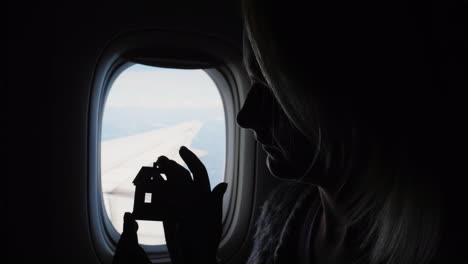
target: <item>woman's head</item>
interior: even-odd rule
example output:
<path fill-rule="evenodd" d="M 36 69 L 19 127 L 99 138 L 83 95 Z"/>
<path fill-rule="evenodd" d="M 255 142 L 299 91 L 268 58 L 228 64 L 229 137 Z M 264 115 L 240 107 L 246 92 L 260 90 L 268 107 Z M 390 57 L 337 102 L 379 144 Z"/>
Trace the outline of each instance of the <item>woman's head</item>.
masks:
<path fill-rule="evenodd" d="M 315 161 L 315 170 L 328 171 L 332 162 L 334 170 L 340 164 L 342 170 L 348 170 L 347 165 L 357 152 L 367 151 L 378 146 L 386 151 L 405 148 L 410 137 L 420 138 L 421 124 L 429 125 L 437 98 L 436 93 L 438 88 L 431 84 L 431 70 L 427 62 L 435 58 L 428 49 L 420 48 L 428 43 L 424 37 L 423 16 L 418 16 L 418 6 L 405 1 L 393 1 L 390 5 L 373 1 L 314 2 L 307 5 L 279 3 L 262 0 L 245 1 L 243 6 L 246 37 L 246 61 L 255 82 L 269 88 L 287 122 L 308 141 L 309 161 Z"/>
<path fill-rule="evenodd" d="M 329 175 L 325 177 L 322 171 L 327 171 L 332 159 L 339 159 L 335 164 L 339 163 L 343 166 L 347 159 L 342 152 L 343 146 L 341 140 L 350 141 L 353 136 L 353 127 L 350 116 L 349 102 L 345 98 L 345 94 L 337 93 L 341 89 L 336 87 L 337 79 L 342 80 L 345 76 L 335 77 L 341 74 L 337 71 L 344 65 L 331 65 L 334 61 L 327 61 L 333 56 L 327 55 L 330 51 L 320 47 L 327 46 L 319 41 L 311 41 L 308 32 L 300 32 L 299 29 L 304 29 L 305 19 L 300 19 L 299 25 L 295 25 L 297 21 L 280 20 L 274 5 L 262 6 L 263 1 L 247 1 L 245 12 L 246 31 L 244 53 L 244 59 L 253 83 L 252 94 L 259 98 L 268 98 L 272 103 L 266 104 L 263 110 L 258 109 L 264 106 L 251 98 L 247 99 L 246 104 L 240 114 L 240 125 L 254 129 L 258 135 L 260 129 L 271 133 L 278 139 L 275 143 L 281 149 L 289 164 L 299 169 L 295 173 L 287 175 L 279 175 L 272 170 L 273 175 L 323 185 L 329 185 L 340 181 Z M 266 117 L 270 119 L 260 122 L 254 118 L 260 116 Z M 254 124 L 244 124 L 248 121 Z"/>
<path fill-rule="evenodd" d="M 367 221 L 368 233 L 364 244 L 373 248 L 371 255 L 376 262 L 388 258 L 405 263 L 426 261 L 436 240 L 420 230 L 427 228 L 437 235 L 437 196 L 427 164 L 432 159 L 427 143 L 434 139 L 433 125 L 438 97 L 442 84 L 438 64 L 442 55 L 431 28 L 431 14 L 426 7 L 411 1 L 378 2 L 374 1 L 312 2 L 304 5 L 262 0 L 245 0 L 243 9 L 247 40 L 246 60 L 255 84 L 243 110 L 239 113 L 239 122 L 242 126 L 252 128 L 263 138 L 271 131 L 280 139 L 274 141 L 283 152 L 279 155 L 291 159 L 286 164 L 300 168 L 294 176 L 308 182 L 335 189 L 349 183 L 349 174 L 354 181 L 351 190 L 355 195 L 350 201 L 354 202 L 353 223 Z M 421 221 L 427 212 L 436 216 L 427 221 Z M 283 177 L 286 170 L 277 169 L 278 176 Z M 320 168 L 311 172 L 306 164 Z M 406 243 L 425 245 L 405 247 Z M 294 159 L 298 156 L 303 156 L 299 163 Z M 429 202 L 433 202 L 433 208 L 426 208 Z"/>

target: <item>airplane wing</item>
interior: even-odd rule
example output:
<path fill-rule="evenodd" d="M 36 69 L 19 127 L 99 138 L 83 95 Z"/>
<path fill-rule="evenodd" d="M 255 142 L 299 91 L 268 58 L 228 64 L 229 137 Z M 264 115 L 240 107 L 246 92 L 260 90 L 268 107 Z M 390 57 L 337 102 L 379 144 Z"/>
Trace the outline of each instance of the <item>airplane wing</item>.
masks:
<path fill-rule="evenodd" d="M 192 142 L 202 127 L 203 123 L 199 121 L 191 121 L 182 123 L 172 126 L 138 134 L 106 141 L 102 142 L 101 147 L 101 179 L 104 202 L 108 215 L 118 231 L 121 232 L 123 217 L 124 212 L 132 212 L 133 206 L 134 186 L 132 182 L 142 166 L 152 166 L 159 156 L 164 155 L 180 164 L 185 165 L 178 153 L 180 147 L 185 146 L 189 148 L 200 158 L 208 153 L 198 150 L 191 149 Z M 143 225 L 139 232 L 142 236 L 144 244 L 144 237 L 145 233 L 153 233 L 155 232 L 145 232 Z"/>

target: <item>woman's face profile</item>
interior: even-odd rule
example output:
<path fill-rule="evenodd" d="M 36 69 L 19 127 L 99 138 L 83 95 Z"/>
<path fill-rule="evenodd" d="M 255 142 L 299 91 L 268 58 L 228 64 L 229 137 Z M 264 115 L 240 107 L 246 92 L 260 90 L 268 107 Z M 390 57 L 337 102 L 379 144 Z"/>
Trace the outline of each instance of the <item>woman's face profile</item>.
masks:
<path fill-rule="evenodd" d="M 258 75 L 259 69 L 252 69 L 252 64 L 248 63 L 247 67 L 252 79 L 252 86 L 242 107 L 237 116 L 237 122 L 241 127 L 253 130 L 257 141 L 261 143 L 263 150 L 267 153 L 266 163 L 269 170 L 275 177 L 290 179 L 296 179 L 302 177 L 306 172 L 312 163 L 315 150 L 312 145 L 307 139 L 289 120 L 274 96 L 273 91 L 266 83 L 261 76 L 255 76 L 255 71 Z"/>

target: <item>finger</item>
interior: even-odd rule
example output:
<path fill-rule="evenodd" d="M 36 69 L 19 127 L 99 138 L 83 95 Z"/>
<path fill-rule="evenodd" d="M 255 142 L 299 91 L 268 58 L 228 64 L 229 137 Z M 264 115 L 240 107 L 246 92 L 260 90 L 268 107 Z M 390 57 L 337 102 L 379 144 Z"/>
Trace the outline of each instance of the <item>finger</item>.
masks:
<path fill-rule="evenodd" d="M 157 166 L 155 162 L 154 164 L 152 174 L 152 179 L 156 182 L 163 182 L 165 181 L 163 177 L 162 177 L 160 173 L 161 173 L 160 169 L 155 166 Z"/>
<path fill-rule="evenodd" d="M 167 247 L 169 252 L 172 263 L 179 263 L 177 258 L 180 257 L 180 253 L 176 254 L 179 253 L 177 251 L 179 247 L 177 237 L 177 223 L 172 221 L 163 221 L 163 225 L 166 242 Z"/>
<path fill-rule="evenodd" d="M 223 197 L 227 189 L 228 184 L 226 183 L 220 183 L 213 189 L 212 194 L 213 200 L 214 200 L 217 207 L 218 208 L 222 209 Z"/>
<path fill-rule="evenodd" d="M 213 209 L 214 214 L 212 219 L 218 225 L 216 225 L 219 229 L 215 231 L 218 232 L 219 237 L 216 239 L 218 239 L 215 244 L 218 245 L 222 230 L 222 226 L 223 206 L 223 198 L 225 193 L 227 189 L 227 183 L 220 183 L 214 188 L 212 193 L 211 194 L 211 198 Z"/>
<path fill-rule="evenodd" d="M 123 232 L 130 234 L 136 234 L 137 231 L 139 226 L 135 219 L 135 218 L 132 213 L 126 212 L 124 215 L 124 221 Z"/>
<path fill-rule="evenodd" d="M 179 151 L 181 157 L 187 165 L 191 172 L 192 172 L 195 184 L 199 186 L 200 190 L 207 192 L 211 191 L 209 179 L 208 174 L 206 168 L 196 155 L 194 153 L 184 146 L 182 146 Z"/>
<path fill-rule="evenodd" d="M 186 183 L 192 182 L 192 179 L 189 171 L 187 170 L 182 166 L 176 162 L 172 160 L 171 160 L 164 156 L 160 156 L 156 162 L 155 164 L 158 166 L 160 173 L 164 173 L 166 175 L 167 179 L 168 182 L 179 183 L 183 184 Z"/>

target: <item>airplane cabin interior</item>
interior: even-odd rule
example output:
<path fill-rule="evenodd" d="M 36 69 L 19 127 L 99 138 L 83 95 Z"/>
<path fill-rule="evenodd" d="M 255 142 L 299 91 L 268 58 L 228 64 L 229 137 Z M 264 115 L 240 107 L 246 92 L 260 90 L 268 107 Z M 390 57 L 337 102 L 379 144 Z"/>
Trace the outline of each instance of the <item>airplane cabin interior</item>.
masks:
<path fill-rule="evenodd" d="M 307 180 L 289 181 L 273 176 L 266 161 L 274 159 L 262 143 L 258 131 L 253 132 L 256 123 L 244 125 L 256 111 L 246 114 L 249 98 L 256 98 L 260 104 L 277 95 L 257 87 L 259 95 L 253 94 L 252 71 L 246 58 L 245 39 L 251 32 L 246 32 L 241 1 L 114 1 L 36 2 L 8 1 L 7 87 L 8 94 L 6 152 L 8 169 L 6 186 L 6 249 L 9 263 L 60 263 L 123 264 L 114 260 L 124 228 L 124 214 L 144 207 L 165 196 L 183 197 L 192 189 L 161 190 L 152 192 L 146 184 L 170 183 L 170 170 L 164 171 L 159 157 L 163 155 L 183 166 L 177 167 L 197 183 L 198 177 L 187 153 L 179 147 L 185 146 L 205 164 L 212 192 L 224 193 L 218 198 L 219 240 L 215 262 L 222 264 L 258 263 L 305 263 L 297 260 L 310 258 L 297 253 L 296 259 L 275 259 L 283 253 L 262 248 L 256 242 L 281 244 L 283 235 L 292 240 L 303 239 L 305 232 L 318 232 L 313 229 L 259 228 L 267 215 L 285 220 L 281 227 L 295 223 L 275 201 L 303 211 L 306 199 L 318 198 L 322 193 L 318 190 L 299 195 L 309 184 Z M 459 13 L 467 4 L 432 1 L 428 9 L 435 31 L 428 33 L 426 43 L 438 39 L 439 48 L 446 50 L 432 69 L 429 84 L 444 88 L 420 90 L 420 97 L 409 97 L 417 94 L 407 89 L 398 96 L 412 98 L 405 102 L 420 115 L 408 122 L 408 126 L 418 130 L 407 131 L 405 127 L 394 127 L 384 135 L 407 133 L 418 137 L 417 150 L 408 154 L 397 146 L 391 147 L 405 161 L 406 154 L 418 156 L 423 167 L 405 166 L 426 175 L 414 179 L 419 190 L 435 190 L 437 197 L 422 191 L 415 210 L 388 213 L 387 218 L 403 217 L 398 212 L 410 215 L 429 211 L 416 226 L 438 225 L 437 244 L 427 254 L 437 259 L 436 263 L 462 263 L 466 261 L 466 150 L 463 143 L 466 137 L 463 128 L 465 122 L 466 56 L 457 52 L 467 49 L 466 25 Z M 173 263 L 166 239 L 168 227 L 160 221 L 163 215 L 137 221 L 139 242 L 150 263 Z M 397 230 L 387 230 L 390 242 L 382 247 L 377 240 L 367 247 L 425 248 L 434 244 L 415 246 L 404 240 L 395 247 Z M 300 50 L 314 33 L 288 31 Z M 194 208 L 178 206 L 175 197 L 166 209 L 177 217 Z M 314 60 L 300 62 L 312 86 L 315 68 L 306 69 Z M 284 245 L 281 250 L 296 252 L 304 243 Z M 310 20 L 316 12 L 301 10 L 302 21 Z M 398 124 L 389 109 L 387 124 Z M 195 209 L 195 218 L 203 219 L 204 211 Z M 333 251 L 325 242 L 318 250 Z M 326 261 L 322 263 L 357 263 L 346 259 L 340 262 Z M 352 160 L 367 159 L 356 152 Z M 431 229 L 423 232 L 421 236 L 431 238 Z M 156 169 L 163 174 L 157 179 L 152 176 Z M 327 100 L 333 101 L 341 95 L 334 93 Z M 354 78 L 326 75 L 331 79 Z M 369 96 L 385 96 L 374 90 Z M 384 263 L 399 263 L 396 257 Z M 285 185 L 283 189 L 271 196 L 272 192 Z M 330 21 L 322 24 L 325 32 Z M 294 113 L 288 112 L 283 116 L 294 117 Z M 301 143 L 295 143 L 294 148 L 301 149 Z M 264 86 L 271 79 L 258 82 Z M 285 190 L 298 195 L 284 195 Z M 397 109 L 407 106 L 391 105 Z M 352 67 L 350 63 L 339 67 Z M 388 171 L 397 170 L 390 165 Z"/>

